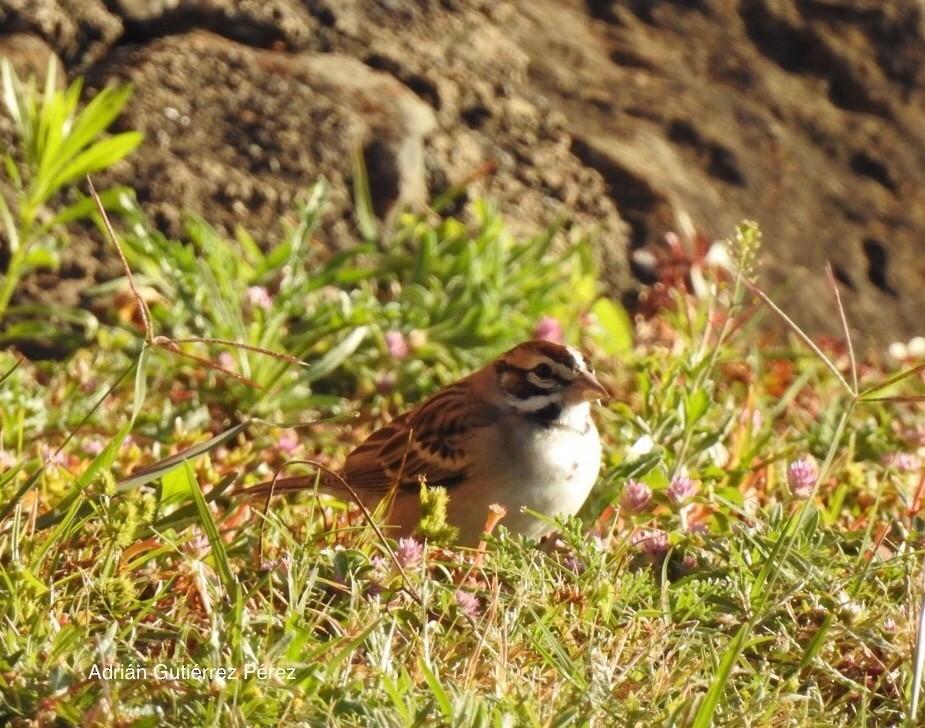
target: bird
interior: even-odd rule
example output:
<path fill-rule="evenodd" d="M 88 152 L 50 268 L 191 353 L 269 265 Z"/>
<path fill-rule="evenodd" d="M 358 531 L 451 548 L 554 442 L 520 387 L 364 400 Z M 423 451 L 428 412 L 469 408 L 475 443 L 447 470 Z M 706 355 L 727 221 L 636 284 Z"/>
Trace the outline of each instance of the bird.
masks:
<path fill-rule="evenodd" d="M 422 478 L 430 486 L 443 486 L 448 492 L 447 522 L 458 529 L 457 544 L 467 547 L 480 542 L 490 506 L 500 504 L 507 512 L 500 522 L 511 531 L 536 540 L 553 530 L 549 523 L 528 513 L 527 509 L 548 516 L 577 514 L 596 482 L 601 466 L 602 450 L 599 434 L 591 415 L 591 403 L 609 394 L 596 377 L 590 359 L 581 349 L 544 340 L 531 340 L 519 344 L 475 372 L 454 382 L 374 432 L 347 455 L 340 474 L 286 476 L 245 489 L 244 493 L 259 495 L 315 489 L 325 492 L 344 492 L 343 483 L 371 510 L 387 495 L 394 497 L 386 518 L 388 536 L 409 536 L 421 520 L 420 495 Z"/>

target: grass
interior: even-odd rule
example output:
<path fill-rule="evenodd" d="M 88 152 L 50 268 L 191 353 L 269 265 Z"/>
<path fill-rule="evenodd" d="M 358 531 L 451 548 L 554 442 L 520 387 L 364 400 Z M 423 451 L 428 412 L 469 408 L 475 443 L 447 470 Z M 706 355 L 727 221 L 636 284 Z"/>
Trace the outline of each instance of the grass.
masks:
<path fill-rule="evenodd" d="M 743 224 L 728 243 L 729 264 L 676 259 L 644 316 L 632 321 L 598 288 L 588 240 L 552 246 L 553 234 L 516 241 L 490 206 L 475 206 L 468 221 L 406 215 L 388 238 L 366 223 L 366 236 L 332 257 L 310 235 L 323 206 L 323 183 L 310 191 L 272 246 L 259 245 L 242 231 L 229 241 L 195 218 L 186 243 L 159 237 L 129 200 L 120 200 L 119 240 L 138 295 L 113 294 L 111 316 L 99 322 L 93 342 L 58 362 L 30 362 L 0 351 L 0 721 L 13 725 L 424 725 L 497 726 L 636 725 L 917 725 L 920 719 L 916 650 L 922 592 L 921 370 L 911 361 L 904 370 L 860 360 L 841 341 L 769 340 L 756 324 L 775 304 L 751 283 L 760 243 L 755 227 Z M 255 505 L 229 495 L 233 483 L 262 481 L 287 462 L 310 458 L 334 465 L 378 423 L 519 340 L 558 321 L 567 340 L 587 347 L 613 397 L 596 411 L 606 450 L 602 478 L 579 518 L 562 521 L 559 547 L 542 550 L 498 529 L 484 554 L 411 541 L 389 542 L 339 504 L 303 497 Z M 841 327 L 838 302 L 833 299 L 833 331 Z"/>
<path fill-rule="evenodd" d="M 293 445 L 282 431 L 253 425 L 220 447 L 210 442 L 191 399 L 210 400 L 200 364 L 177 357 L 170 380 L 150 374 L 136 428 L 147 434 L 128 435 L 138 387 L 122 375 L 122 350 L 82 350 L 53 368 L 3 355 L 4 518 L 0 530 L 2 709 L 10 721 L 119 724 L 553 725 L 638 724 L 865 725 L 901 724 L 908 717 L 921 556 L 912 509 L 919 475 L 890 454 L 915 452 L 917 405 L 910 401 L 853 405 L 828 367 L 809 351 L 758 348 L 747 326 L 703 352 L 702 311 L 715 305 L 679 292 L 678 307 L 645 323 L 634 348 L 617 359 L 598 354 L 598 370 L 618 396 L 599 416 L 608 454 L 596 512 L 563 524 L 563 547 L 548 554 L 501 532 L 484 556 L 425 546 L 421 555 L 386 548 L 369 527 L 349 527 L 341 510 L 305 500 L 274 502 L 267 512 L 214 493 L 236 472 L 257 478 L 291 457 L 324 453 L 335 463 L 346 447 L 320 425 Z M 805 453 L 828 465 L 811 500 L 796 500 L 787 489 L 786 463 Z M 111 479 L 203 441 L 199 451 L 120 490 Z M 618 496 L 630 476 L 651 490 L 651 501 L 633 513 Z M 678 504 L 668 496 L 672 474 L 683 472 L 700 486 L 695 496 Z M 172 399 L 186 403 L 173 423 L 145 417 Z M 889 375 L 867 368 L 861 382 L 885 381 Z M 341 439 L 354 442 L 368 427 L 355 425 Z M 896 384 L 915 394 L 920 380 L 908 377 Z M 201 389 L 178 390 L 175 383 L 195 381 L 198 371 Z M 653 444 L 641 455 L 631 450 L 648 439 Z"/>

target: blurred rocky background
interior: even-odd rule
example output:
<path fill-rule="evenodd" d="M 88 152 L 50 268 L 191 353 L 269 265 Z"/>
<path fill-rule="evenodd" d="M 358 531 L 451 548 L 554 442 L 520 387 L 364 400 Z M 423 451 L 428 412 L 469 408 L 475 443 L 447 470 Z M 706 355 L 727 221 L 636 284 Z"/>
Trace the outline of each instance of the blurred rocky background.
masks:
<path fill-rule="evenodd" d="M 811 333 L 839 335 L 836 312 L 825 282 L 824 264 L 831 260 L 857 340 L 874 349 L 921 334 L 925 297 L 925 5 L 919 0 L 408 0 L 0 0 L 0 54 L 11 59 L 21 75 L 44 75 L 49 57 L 57 58 L 67 79 L 85 75 L 88 94 L 110 83 L 132 82 L 136 92 L 117 127 L 143 131 L 144 146 L 95 184 L 129 183 L 159 228 L 172 235 L 182 235 L 182 210 L 192 210 L 228 232 L 241 223 L 260 240 L 273 240 L 296 199 L 321 174 L 331 182 L 331 210 L 321 236 L 332 248 L 353 231 L 352 180 L 356 155 L 362 153 L 370 176 L 376 213 L 384 220 L 405 205 L 422 205 L 456 184 L 466 186 L 457 210 L 471 197 L 497 200 L 515 233 L 536 233 L 567 211 L 569 231 L 595 231 L 608 286 L 632 308 L 658 271 L 642 264 L 664 245 L 665 233 L 690 225 L 710 237 L 726 237 L 741 218 L 755 219 L 764 231 L 763 284 Z M 37 278 L 26 293 L 79 305 L 86 284 L 120 274 L 114 257 L 91 235 L 70 247 L 58 276 Z"/>

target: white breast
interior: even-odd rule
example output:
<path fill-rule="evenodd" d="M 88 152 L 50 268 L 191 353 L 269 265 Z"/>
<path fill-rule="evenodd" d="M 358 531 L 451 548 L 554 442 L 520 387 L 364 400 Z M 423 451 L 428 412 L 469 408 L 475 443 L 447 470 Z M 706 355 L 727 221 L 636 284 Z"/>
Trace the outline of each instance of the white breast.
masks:
<path fill-rule="evenodd" d="M 473 479 L 472 488 L 451 493 L 449 520 L 461 528 L 460 542 L 467 545 L 478 541 L 490 504 L 501 503 L 508 513 L 501 523 L 511 530 L 536 538 L 551 530 L 546 523 L 521 510 L 525 507 L 551 517 L 558 514 L 572 515 L 580 509 L 597 479 L 601 462 L 601 446 L 598 433 L 591 419 L 589 403 L 584 402 L 566 408 L 561 419 L 548 427 L 531 424 L 525 428 L 522 421 L 485 429 L 478 445 L 487 457 L 477 459 L 483 466 Z"/>

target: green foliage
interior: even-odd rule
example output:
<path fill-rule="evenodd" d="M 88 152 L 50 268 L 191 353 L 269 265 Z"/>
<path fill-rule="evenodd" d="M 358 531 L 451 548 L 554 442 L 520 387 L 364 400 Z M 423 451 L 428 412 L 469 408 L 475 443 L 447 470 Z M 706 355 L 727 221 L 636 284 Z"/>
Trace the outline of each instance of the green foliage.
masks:
<path fill-rule="evenodd" d="M 29 272 L 57 267 L 60 251 L 68 243 L 62 227 L 66 224 L 91 217 L 96 208 L 92 200 L 78 194 L 72 187 L 89 174 L 108 168 L 129 154 L 142 140 L 138 132 L 126 132 L 100 138 L 122 110 L 131 92 L 129 87 L 103 89 L 82 110 L 77 111 L 83 83 L 78 79 L 65 91 L 56 90 L 55 62 L 50 62 L 44 90 L 39 93 L 33 80 L 23 85 L 5 59 L 0 61 L 3 102 L 18 136 L 18 146 L 3 155 L 3 171 L 13 191 L 12 204 L 0 194 L 0 222 L 8 263 L 0 288 L 0 323 L 10 315 L 9 304 L 18 284 Z M 47 318 L 24 311 L 31 324 L 21 325 L 20 336 L 48 336 Z M 104 204 L 112 207 L 121 191 L 113 188 L 102 197 Z M 68 202 L 61 199 L 63 192 L 71 192 Z"/>
<path fill-rule="evenodd" d="M 420 496 L 421 506 L 420 534 L 435 544 L 451 544 L 458 538 L 459 530 L 447 522 L 447 509 L 449 502 L 449 495 L 446 489 L 441 486 L 429 487 L 422 483 Z"/>
<path fill-rule="evenodd" d="M 557 316 L 572 341 L 578 338 L 578 320 L 594 301 L 597 291 L 587 240 L 553 251 L 554 228 L 527 241 L 511 238 L 494 208 L 476 203 L 473 226 L 452 218 L 431 226 L 421 217 L 404 216 L 393 239 L 386 244 L 356 242 L 331 255 L 313 236 L 324 210 L 326 184 L 320 180 L 297 211 L 299 221 L 284 230 L 281 241 L 266 252 L 242 230 L 228 241 L 202 219 L 190 215 L 187 225 L 188 242 L 170 240 L 151 228 L 137 207 L 130 215 L 132 232 L 125 237 L 126 256 L 139 284 L 158 291 L 152 309 L 159 333 L 177 339 L 195 338 L 235 342 L 243 347 L 223 346 L 233 370 L 260 388 L 232 381 L 213 393 L 223 407 L 258 415 L 335 406 L 341 394 L 362 398 L 379 391 L 394 391 L 414 400 L 530 336 L 541 316 Z M 413 355 L 398 368 L 385 336 L 399 336 Z M 267 352 L 283 353 L 302 361 L 301 367 Z M 382 372 L 394 366 L 397 376 L 391 380 Z M 201 393 L 211 402 L 209 388 Z"/>
<path fill-rule="evenodd" d="M 455 219 L 445 219 L 435 226 L 421 218 L 406 216 L 399 231 L 370 262 L 368 269 L 379 287 L 396 290 L 395 300 L 399 305 L 401 327 L 426 331 L 429 339 L 447 348 L 462 347 L 467 353 L 456 355 L 469 367 L 484 360 L 485 350 L 505 349 L 529 336 L 538 319 L 545 315 L 558 316 L 570 339 L 578 338 L 577 311 L 589 308 L 597 293 L 587 240 L 553 253 L 552 244 L 559 227 L 555 226 L 529 240 L 515 240 L 506 230 L 496 208 L 480 202 L 473 207 L 474 229 Z"/>
<path fill-rule="evenodd" d="M 155 289 L 160 296 L 151 309 L 158 332 L 176 339 L 199 338 L 225 342 L 221 349 L 232 358 L 218 363 L 247 379 L 251 384 L 228 381 L 221 388 L 205 387 L 201 397 L 208 403 L 221 402 L 224 407 L 258 415 L 284 410 L 295 411 L 337 404 L 337 398 L 313 393 L 311 384 L 344 364 L 366 337 L 366 326 L 357 323 L 349 301 L 333 292 L 341 257 L 319 262 L 317 247 L 312 248 L 312 236 L 320 217 L 326 186 L 320 181 L 300 210 L 298 223 L 286 230 L 281 242 L 264 253 L 249 234 L 241 230 L 234 241 L 226 240 L 203 219 L 190 215 L 187 223 L 188 242 L 170 240 L 149 226 L 142 212 L 134 206 L 129 214 L 134 232 L 124 237 L 125 253 L 140 285 Z M 304 317 L 311 324 L 309 334 L 294 342 L 289 334 L 294 321 Z M 303 361 L 301 368 L 290 360 L 271 355 L 276 351 Z M 201 347 L 185 346 L 188 351 L 201 353 Z M 218 352 L 218 341 L 212 341 L 211 351 Z"/>

